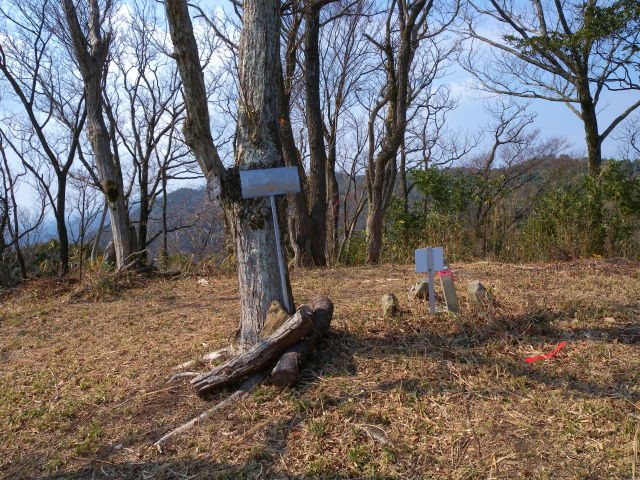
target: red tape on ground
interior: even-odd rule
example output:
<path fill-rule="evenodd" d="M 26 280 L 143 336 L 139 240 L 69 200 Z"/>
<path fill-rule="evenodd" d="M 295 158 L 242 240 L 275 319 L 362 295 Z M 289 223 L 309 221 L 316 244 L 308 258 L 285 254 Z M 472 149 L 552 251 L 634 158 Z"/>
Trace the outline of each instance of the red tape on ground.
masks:
<path fill-rule="evenodd" d="M 554 355 L 562 348 L 566 345 L 566 342 L 562 342 L 554 351 L 548 354 L 539 356 L 529 357 L 524 360 L 528 363 L 532 363 L 538 360 L 543 360 L 548 358 Z"/>

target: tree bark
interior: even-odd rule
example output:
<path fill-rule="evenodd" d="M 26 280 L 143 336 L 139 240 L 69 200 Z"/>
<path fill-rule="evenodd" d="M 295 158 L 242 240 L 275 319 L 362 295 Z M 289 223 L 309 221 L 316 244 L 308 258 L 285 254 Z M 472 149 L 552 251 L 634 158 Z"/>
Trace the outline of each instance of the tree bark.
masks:
<path fill-rule="evenodd" d="M 302 306 L 293 316 L 265 340 L 261 341 L 248 351 L 225 362 L 211 371 L 195 378 L 191 382 L 195 387 L 198 395 L 202 395 L 215 389 L 223 387 L 243 377 L 260 370 L 276 360 L 287 348 L 296 343 L 311 331 L 315 325 L 310 309 L 306 306 Z"/>
<path fill-rule="evenodd" d="M 297 63 L 297 37 L 302 17 L 301 13 L 293 11 L 294 18 L 287 39 L 287 44 L 285 52 L 284 73 L 280 70 L 281 79 L 280 83 L 281 91 L 281 135 L 284 161 L 286 166 L 296 166 L 298 170 L 301 188 L 300 192 L 289 195 L 292 214 L 288 216 L 288 226 L 291 245 L 294 252 L 294 264 L 298 267 L 312 265 L 312 253 L 311 249 L 312 241 L 311 223 L 306 195 L 309 189 L 306 174 L 300 160 L 299 152 L 296 146 L 291 124 L 290 113 L 290 104 L 291 92 L 293 87 L 292 83 Z"/>
<path fill-rule="evenodd" d="M 68 272 L 69 264 L 69 245 L 68 234 L 65 221 L 66 191 L 67 175 L 57 175 L 57 184 L 58 189 L 56 203 L 56 223 L 60 246 L 60 262 L 61 274 L 65 276 Z"/>
<path fill-rule="evenodd" d="M 256 344 L 270 304 L 274 299 L 284 303 L 279 274 L 276 244 L 275 234 L 270 209 L 265 198 L 242 199 L 239 171 L 243 170 L 279 167 L 283 165 L 282 148 L 279 135 L 281 104 L 279 80 L 280 58 L 280 3 L 275 0 L 262 1 L 250 0 L 243 1 L 243 26 L 239 46 L 238 74 L 239 86 L 237 133 L 234 167 L 226 171 L 220 160 L 209 129 L 209 117 L 204 79 L 186 0 L 166 0 L 165 5 L 176 59 L 183 83 L 187 117 L 183 128 L 186 140 L 207 178 L 209 197 L 220 202 L 235 244 L 241 311 L 237 348 L 242 352 Z M 285 265 L 285 281 L 291 306 L 293 301 Z"/>
<path fill-rule="evenodd" d="M 577 82 L 576 89 L 580 100 L 581 116 L 585 132 L 585 137 L 587 148 L 589 175 L 594 178 L 598 176 L 600 172 L 602 158 L 601 149 L 601 140 L 598 131 L 597 115 L 595 105 L 589 87 L 589 81 L 586 77 L 583 82 Z"/>
<path fill-rule="evenodd" d="M 110 137 L 103 116 L 102 82 L 105 74 L 111 36 L 109 31 L 103 38 L 101 32 L 105 12 L 100 12 L 97 0 L 89 0 L 89 40 L 85 35 L 80 24 L 75 6 L 71 0 L 61 0 L 78 65 L 83 79 L 87 114 L 86 127 L 87 136 L 92 146 L 103 189 L 108 199 L 112 233 L 116 254 L 117 267 L 122 268 L 130 255 L 132 247 L 130 240 L 128 211 L 125 197 L 120 168 L 115 162 L 110 146 Z"/>
<path fill-rule="evenodd" d="M 305 3 L 305 56 L 304 65 L 306 116 L 306 120 L 309 142 L 310 162 L 309 183 L 309 199 L 312 240 L 311 250 L 313 263 L 320 266 L 326 265 L 327 204 L 326 191 L 326 167 L 327 163 L 323 132 L 323 120 L 320 99 L 320 72 L 319 33 L 320 27 L 319 14 L 322 6 L 322 2 L 312 0 Z"/>

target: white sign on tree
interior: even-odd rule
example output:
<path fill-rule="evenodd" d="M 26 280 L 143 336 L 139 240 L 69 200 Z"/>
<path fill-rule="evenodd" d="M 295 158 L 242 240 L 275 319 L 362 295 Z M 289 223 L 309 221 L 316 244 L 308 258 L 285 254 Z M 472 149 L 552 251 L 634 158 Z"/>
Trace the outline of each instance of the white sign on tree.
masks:
<path fill-rule="evenodd" d="M 443 248 L 441 247 L 431 248 L 433 247 L 428 247 L 425 249 L 416 249 L 415 253 L 416 273 L 421 273 L 428 272 L 429 288 L 429 311 L 431 315 L 435 314 L 434 272 L 444 270 L 444 265 Z"/>
<path fill-rule="evenodd" d="M 243 198 L 251 198 L 265 196 L 270 196 L 276 243 L 284 304 L 286 311 L 291 314 L 285 279 L 284 261 L 280 241 L 280 235 L 274 195 L 301 192 L 297 167 L 282 167 L 277 168 L 254 170 L 240 171 L 240 175 Z"/>

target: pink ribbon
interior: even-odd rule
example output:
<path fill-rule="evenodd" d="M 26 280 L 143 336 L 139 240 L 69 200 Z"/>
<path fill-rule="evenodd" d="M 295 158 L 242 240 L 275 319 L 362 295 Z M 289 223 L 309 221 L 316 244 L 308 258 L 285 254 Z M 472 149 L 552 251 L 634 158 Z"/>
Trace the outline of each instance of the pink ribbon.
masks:
<path fill-rule="evenodd" d="M 538 360 L 543 360 L 548 358 L 554 355 L 562 348 L 566 345 L 566 342 L 562 342 L 554 351 L 548 354 L 539 356 L 529 357 L 524 360 L 528 363 L 532 363 Z"/>
<path fill-rule="evenodd" d="M 455 278 L 454 280 L 453 274 L 451 270 L 443 270 L 438 272 L 439 277 L 447 275 L 451 275 L 453 283 L 455 283 Z"/>

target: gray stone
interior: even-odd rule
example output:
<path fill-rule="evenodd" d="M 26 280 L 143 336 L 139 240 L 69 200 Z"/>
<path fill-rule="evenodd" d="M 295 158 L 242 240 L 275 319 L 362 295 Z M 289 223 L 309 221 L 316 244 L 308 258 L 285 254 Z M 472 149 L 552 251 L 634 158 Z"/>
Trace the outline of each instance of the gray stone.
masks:
<path fill-rule="evenodd" d="M 397 297 L 392 293 L 386 293 L 381 299 L 383 315 L 386 316 L 396 316 L 399 312 L 399 303 Z"/>
<path fill-rule="evenodd" d="M 455 289 L 453 277 L 452 273 L 447 273 L 449 274 L 439 276 L 444 295 L 447 308 L 449 312 L 455 314 L 459 313 L 459 305 Z"/>
<path fill-rule="evenodd" d="M 115 246 L 111 240 L 107 245 L 103 253 L 102 262 L 110 266 L 116 266 L 116 255 Z"/>
<path fill-rule="evenodd" d="M 426 278 L 421 279 L 413 285 L 408 295 L 409 302 L 414 300 L 419 299 L 425 300 L 429 298 L 429 280 L 430 279 Z"/>
<path fill-rule="evenodd" d="M 477 305 L 483 306 L 487 304 L 489 299 L 488 297 L 488 293 L 485 288 L 478 279 L 468 284 L 468 289 L 469 297 L 471 302 Z"/>

